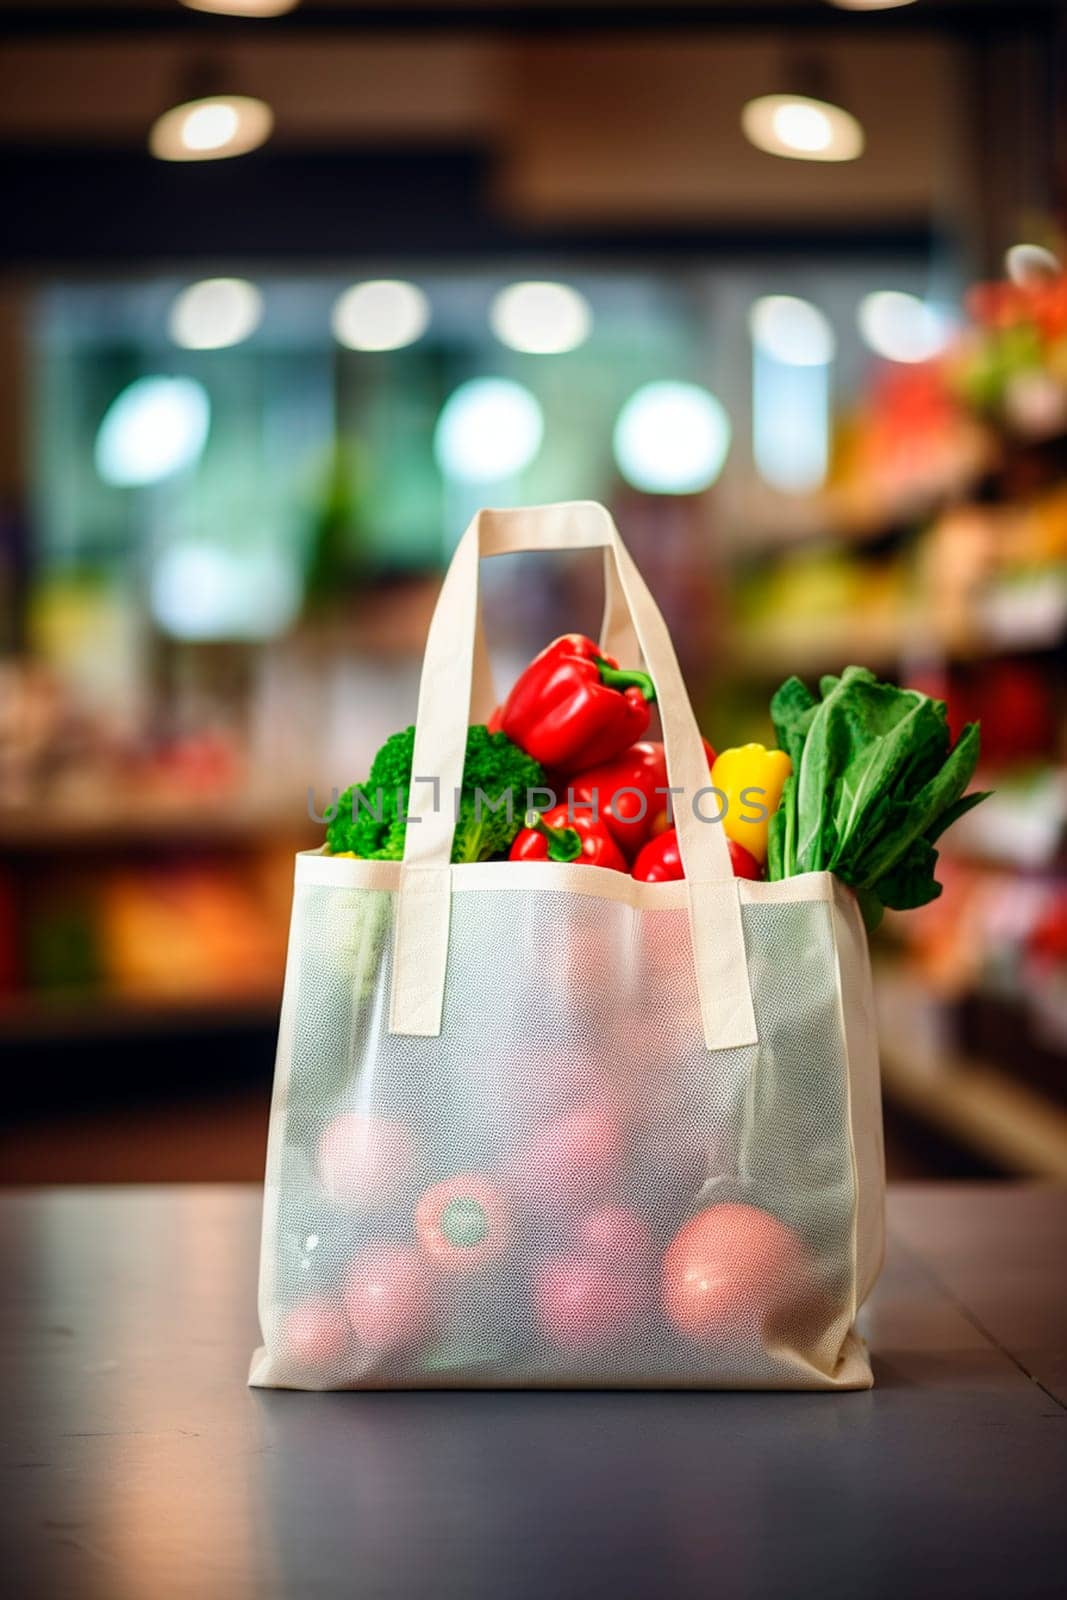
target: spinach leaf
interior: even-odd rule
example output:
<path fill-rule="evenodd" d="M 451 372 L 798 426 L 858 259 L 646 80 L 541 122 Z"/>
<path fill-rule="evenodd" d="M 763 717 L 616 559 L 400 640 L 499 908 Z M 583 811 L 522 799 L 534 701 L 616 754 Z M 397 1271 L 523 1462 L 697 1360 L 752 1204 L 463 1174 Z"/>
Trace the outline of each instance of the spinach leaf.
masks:
<path fill-rule="evenodd" d="M 989 798 L 993 791 L 976 791 L 960 798 L 937 818 L 936 822 L 927 832 L 925 836 L 932 842 L 936 841 L 946 829 L 984 799 Z"/>
<path fill-rule="evenodd" d="M 803 745 L 818 703 L 800 679 L 794 676 L 784 682 L 772 697 L 770 711 L 779 747 L 789 755 L 795 772 L 799 769 Z"/>
<path fill-rule="evenodd" d="M 974 773 L 979 751 L 979 725 L 968 725 L 952 748 L 944 703 L 920 692 L 882 683 L 867 669 L 849 665 L 840 676 L 823 676 L 817 700 L 797 677 L 787 680 L 772 698 L 771 713 L 779 742 L 794 764 L 769 830 L 768 875 L 774 880 L 813 870 L 831 870 L 858 892 L 868 926 L 875 925 L 884 906 L 902 910 L 927 903 L 941 893 L 935 874 L 938 855 L 933 843 L 950 824 L 986 796 L 963 794 Z"/>
<path fill-rule="evenodd" d="M 885 907 L 898 910 L 912 909 L 930 902 L 941 894 L 941 885 L 936 881 L 935 872 L 939 853 L 925 838 L 919 837 L 913 840 L 891 871 L 880 878 L 871 887 L 872 892 Z"/>

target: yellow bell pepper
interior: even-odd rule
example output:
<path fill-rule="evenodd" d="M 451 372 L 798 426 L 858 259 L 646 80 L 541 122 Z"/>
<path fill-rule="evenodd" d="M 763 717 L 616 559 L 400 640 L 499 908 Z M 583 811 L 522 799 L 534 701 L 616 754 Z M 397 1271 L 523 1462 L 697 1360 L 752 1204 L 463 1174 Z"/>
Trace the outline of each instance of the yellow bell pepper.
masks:
<path fill-rule="evenodd" d="M 726 806 L 723 824 L 727 837 L 750 852 L 762 866 L 767 858 L 769 818 L 778 807 L 785 782 L 792 772 L 792 762 L 785 752 L 752 743 L 720 752 L 710 773 L 712 785 L 725 796 Z M 754 820 L 761 807 L 763 812 L 762 820 Z"/>

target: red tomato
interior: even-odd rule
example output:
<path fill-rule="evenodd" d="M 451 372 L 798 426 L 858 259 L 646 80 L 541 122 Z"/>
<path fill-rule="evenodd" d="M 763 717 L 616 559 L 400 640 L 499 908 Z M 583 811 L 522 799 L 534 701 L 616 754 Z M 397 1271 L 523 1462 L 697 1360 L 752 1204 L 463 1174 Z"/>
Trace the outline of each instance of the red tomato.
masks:
<path fill-rule="evenodd" d="M 637 1278 L 613 1270 L 601 1261 L 582 1255 L 559 1255 L 544 1261 L 534 1280 L 534 1305 L 539 1325 L 546 1336 L 562 1350 L 572 1351 L 609 1342 L 623 1334 L 647 1304 L 647 1296 Z"/>
<path fill-rule="evenodd" d="M 679 1230 L 665 1254 L 662 1278 L 662 1303 L 665 1314 L 683 1333 L 695 1340 L 732 1340 L 761 1333 L 769 1314 L 800 1299 L 809 1270 L 808 1255 L 798 1234 L 770 1214 L 744 1203 L 724 1203 L 701 1211 Z"/>
<path fill-rule="evenodd" d="M 599 1196 L 605 1196 L 615 1187 L 624 1153 L 624 1137 L 618 1117 L 604 1106 L 585 1106 L 554 1120 L 541 1129 L 522 1153 L 516 1165 L 516 1185 L 531 1205 L 548 1210 L 566 1210 L 583 1206 Z"/>
<path fill-rule="evenodd" d="M 637 881 L 650 882 L 678 881 L 685 876 L 675 828 L 656 833 L 637 855 L 631 874 Z M 762 868 L 751 853 L 733 840 L 728 840 L 728 848 L 734 877 L 756 880 L 762 876 Z"/>
<path fill-rule="evenodd" d="M 636 1212 L 627 1206 L 609 1206 L 589 1213 L 581 1219 L 576 1232 L 579 1244 L 589 1256 L 623 1271 L 639 1272 L 646 1268 L 653 1252 L 653 1235 L 648 1223 Z"/>
<path fill-rule="evenodd" d="M 418 1203 L 415 1216 L 416 1237 L 422 1254 L 440 1269 L 461 1273 L 475 1270 L 505 1251 L 510 1241 L 510 1209 L 507 1199 L 497 1185 L 479 1174 L 471 1173 L 451 1177 L 425 1191 Z"/>
<path fill-rule="evenodd" d="M 350 1326 L 364 1347 L 372 1352 L 417 1347 L 433 1330 L 434 1302 L 430 1272 L 415 1249 L 405 1246 L 384 1244 L 369 1247 L 353 1260 L 346 1275 L 343 1297 L 344 1310 Z"/>
<path fill-rule="evenodd" d="M 319 1178 L 326 1193 L 334 1200 L 358 1204 L 383 1204 L 394 1198 L 411 1176 L 414 1158 L 412 1136 L 404 1125 L 357 1112 L 340 1114 L 328 1124 L 319 1141 L 317 1163 Z"/>
<path fill-rule="evenodd" d="M 304 1364 L 319 1367 L 329 1367 L 343 1354 L 350 1340 L 350 1330 L 339 1307 L 323 1297 L 313 1297 L 294 1307 L 286 1316 L 283 1326 L 283 1338 L 286 1350 Z"/>

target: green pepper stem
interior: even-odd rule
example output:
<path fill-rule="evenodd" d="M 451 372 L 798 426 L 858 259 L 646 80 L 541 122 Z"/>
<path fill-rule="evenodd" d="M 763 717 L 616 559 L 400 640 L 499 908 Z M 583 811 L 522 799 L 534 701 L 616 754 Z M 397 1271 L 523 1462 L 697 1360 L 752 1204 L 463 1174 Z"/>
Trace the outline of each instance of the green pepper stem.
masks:
<path fill-rule="evenodd" d="M 576 861 L 582 854 L 582 842 L 580 834 L 572 827 L 559 828 L 548 824 L 542 816 L 534 810 L 526 813 L 525 822 L 527 827 L 541 834 L 547 842 L 549 859 L 556 862 L 568 863 Z"/>
<path fill-rule="evenodd" d="M 630 670 L 614 668 L 601 658 L 597 658 L 596 663 L 601 682 L 606 686 L 622 692 L 631 687 L 639 688 L 644 700 L 651 703 L 656 701 L 656 690 L 652 679 L 647 673 L 637 670 Z"/>

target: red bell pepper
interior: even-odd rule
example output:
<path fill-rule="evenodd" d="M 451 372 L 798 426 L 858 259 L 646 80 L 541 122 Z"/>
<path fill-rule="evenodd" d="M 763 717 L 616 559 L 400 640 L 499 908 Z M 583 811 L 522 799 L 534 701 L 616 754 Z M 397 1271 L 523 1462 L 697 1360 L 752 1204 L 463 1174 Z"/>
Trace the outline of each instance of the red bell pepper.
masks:
<path fill-rule="evenodd" d="M 509 859 L 516 861 L 551 860 L 557 862 L 589 864 L 627 873 L 628 864 L 605 824 L 581 813 L 570 815 L 566 804 L 560 804 L 540 815 L 534 812 L 527 813 L 527 825 L 517 836 L 511 848 Z"/>
<path fill-rule="evenodd" d="M 564 774 L 582 771 L 617 757 L 647 731 L 655 692 L 651 677 L 640 671 L 621 671 L 616 660 L 603 654 L 597 644 L 582 635 L 566 634 L 542 651 L 518 678 L 503 707 L 501 728 L 521 749 L 548 768 Z"/>
<path fill-rule="evenodd" d="M 632 858 L 649 837 L 653 818 L 662 803 L 662 795 L 657 795 L 655 790 L 665 788 L 668 782 L 663 743 L 644 742 L 636 744 L 614 760 L 578 774 L 567 782 L 567 798 L 570 805 L 594 806 L 596 811 L 588 813 L 605 825 L 620 846 Z"/>
<path fill-rule="evenodd" d="M 595 815 L 606 824 L 616 841 L 632 860 L 654 832 L 662 832 L 669 824 L 664 804 L 668 781 L 665 753 L 662 742 L 643 742 L 634 745 L 615 760 L 574 776 L 567 784 L 567 801 L 596 806 Z M 707 740 L 702 740 L 710 772 L 716 754 Z"/>
<path fill-rule="evenodd" d="M 468 1173 L 446 1179 L 425 1191 L 418 1202 L 415 1214 L 416 1239 L 422 1255 L 443 1271 L 462 1273 L 476 1270 L 507 1250 L 510 1239 L 510 1212 L 508 1202 L 501 1188 L 479 1173 Z"/>
<path fill-rule="evenodd" d="M 639 853 L 632 870 L 632 877 L 643 882 L 663 882 L 683 879 L 685 875 L 678 846 L 677 829 L 671 828 L 650 840 Z M 728 843 L 734 876 L 758 881 L 762 875 L 762 867 L 749 852 L 731 839 Z"/>

